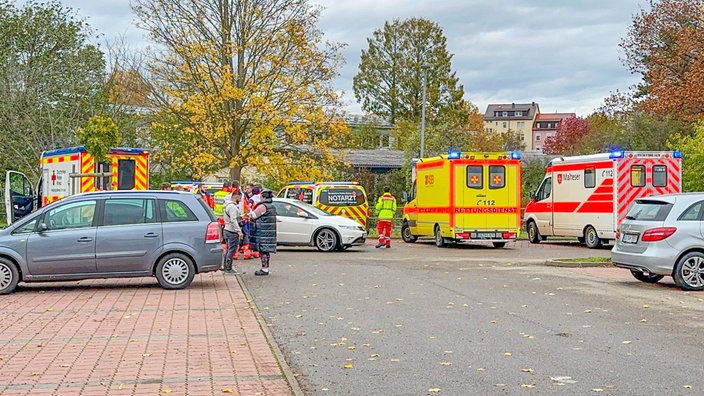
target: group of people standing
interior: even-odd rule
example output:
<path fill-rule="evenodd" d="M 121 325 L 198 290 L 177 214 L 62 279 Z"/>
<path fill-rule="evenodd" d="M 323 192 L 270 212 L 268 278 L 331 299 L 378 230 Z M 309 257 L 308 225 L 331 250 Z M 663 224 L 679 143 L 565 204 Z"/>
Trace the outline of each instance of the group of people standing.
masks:
<path fill-rule="evenodd" d="M 227 248 L 223 269 L 225 273 L 238 274 L 233 267 L 233 262 L 241 252 L 243 259 L 260 257 L 262 267 L 254 273 L 258 276 L 265 276 L 269 274 L 270 254 L 276 252 L 276 211 L 272 203 L 274 195 L 272 191 L 250 183 L 246 184 L 244 192 L 240 190 L 239 182 L 235 181 L 229 187 L 229 193 L 225 198 L 223 209 L 224 230 L 223 235 Z"/>

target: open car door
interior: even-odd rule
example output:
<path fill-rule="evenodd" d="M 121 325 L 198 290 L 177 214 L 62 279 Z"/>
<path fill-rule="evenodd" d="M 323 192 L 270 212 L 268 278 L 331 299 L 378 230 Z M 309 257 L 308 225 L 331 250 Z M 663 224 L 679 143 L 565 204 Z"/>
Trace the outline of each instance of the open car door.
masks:
<path fill-rule="evenodd" d="M 6 172 L 4 199 L 5 208 L 7 216 L 7 223 L 8 225 L 21 218 L 31 213 L 35 208 L 35 201 L 33 187 L 26 175 L 20 172 L 10 170 Z"/>

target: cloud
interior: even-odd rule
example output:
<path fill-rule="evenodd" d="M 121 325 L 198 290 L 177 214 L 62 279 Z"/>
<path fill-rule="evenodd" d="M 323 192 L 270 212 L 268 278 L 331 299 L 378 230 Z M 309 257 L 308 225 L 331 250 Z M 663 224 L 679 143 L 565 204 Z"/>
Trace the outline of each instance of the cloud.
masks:
<path fill-rule="evenodd" d="M 357 71 L 361 51 L 367 48 L 367 39 L 387 21 L 419 17 L 438 23 L 446 36 L 448 51 L 453 55 L 452 66 L 465 90 L 466 99 L 476 104 L 483 113 L 489 103 L 514 103 L 538 102 L 543 112 L 575 112 L 584 117 L 594 111 L 611 92 L 627 89 L 639 81 L 639 76 L 631 74 L 621 63 L 622 53 L 617 46 L 626 35 L 633 18 L 644 6 L 638 1 L 625 0 L 615 1 L 572 0 L 568 1 L 542 0 L 506 0 L 498 3 L 481 0 L 363 0 L 351 1 L 329 0 L 312 0 L 311 3 L 322 7 L 319 27 L 329 41 L 348 44 L 343 50 L 346 61 L 335 84 L 336 89 L 344 91 L 348 110 L 352 112 L 362 112 L 352 93 L 352 80 Z M 128 1 L 63 0 L 63 4 L 73 8 L 108 41 L 124 35 L 126 42 L 137 48 L 147 46 L 147 34 L 133 25 L 133 15 Z"/>

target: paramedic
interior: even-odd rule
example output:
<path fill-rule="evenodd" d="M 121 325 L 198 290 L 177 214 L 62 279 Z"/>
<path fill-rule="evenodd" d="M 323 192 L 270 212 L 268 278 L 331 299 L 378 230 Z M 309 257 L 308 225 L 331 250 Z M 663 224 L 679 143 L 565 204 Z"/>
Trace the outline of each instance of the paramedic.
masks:
<path fill-rule="evenodd" d="M 397 209 L 397 205 L 395 197 L 390 192 L 390 187 L 386 186 L 384 188 L 384 194 L 378 198 L 375 208 L 377 212 L 378 222 L 377 221 L 378 240 L 378 244 L 374 247 L 378 248 L 386 246 L 386 248 L 390 248 L 391 241 L 390 237 L 391 233 L 393 219 Z"/>

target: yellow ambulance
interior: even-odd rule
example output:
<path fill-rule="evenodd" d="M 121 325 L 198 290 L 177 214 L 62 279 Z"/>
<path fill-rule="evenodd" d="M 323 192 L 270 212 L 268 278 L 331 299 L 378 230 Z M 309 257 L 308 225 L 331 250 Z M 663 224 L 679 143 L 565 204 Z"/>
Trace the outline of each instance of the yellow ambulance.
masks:
<path fill-rule="evenodd" d="M 495 248 L 504 247 L 507 242 L 516 240 L 521 227 L 521 198 L 522 194 L 521 165 L 521 155 L 516 152 L 451 152 L 437 157 L 421 158 L 414 162 L 412 172 L 413 188 L 408 202 L 403 209 L 402 238 L 407 243 L 415 242 L 419 237 L 433 237 L 438 248 L 456 242 L 491 242 Z"/>
<path fill-rule="evenodd" d="M 276 196 L 282 198 L 298 199 L 303 202 L 310 204 L 327 212 L 349 218 L 356 221 L 366 228 L 369 215 L 369 206 L 365 189 L 357 182 L 291 182 L 282 188 Z"/>

